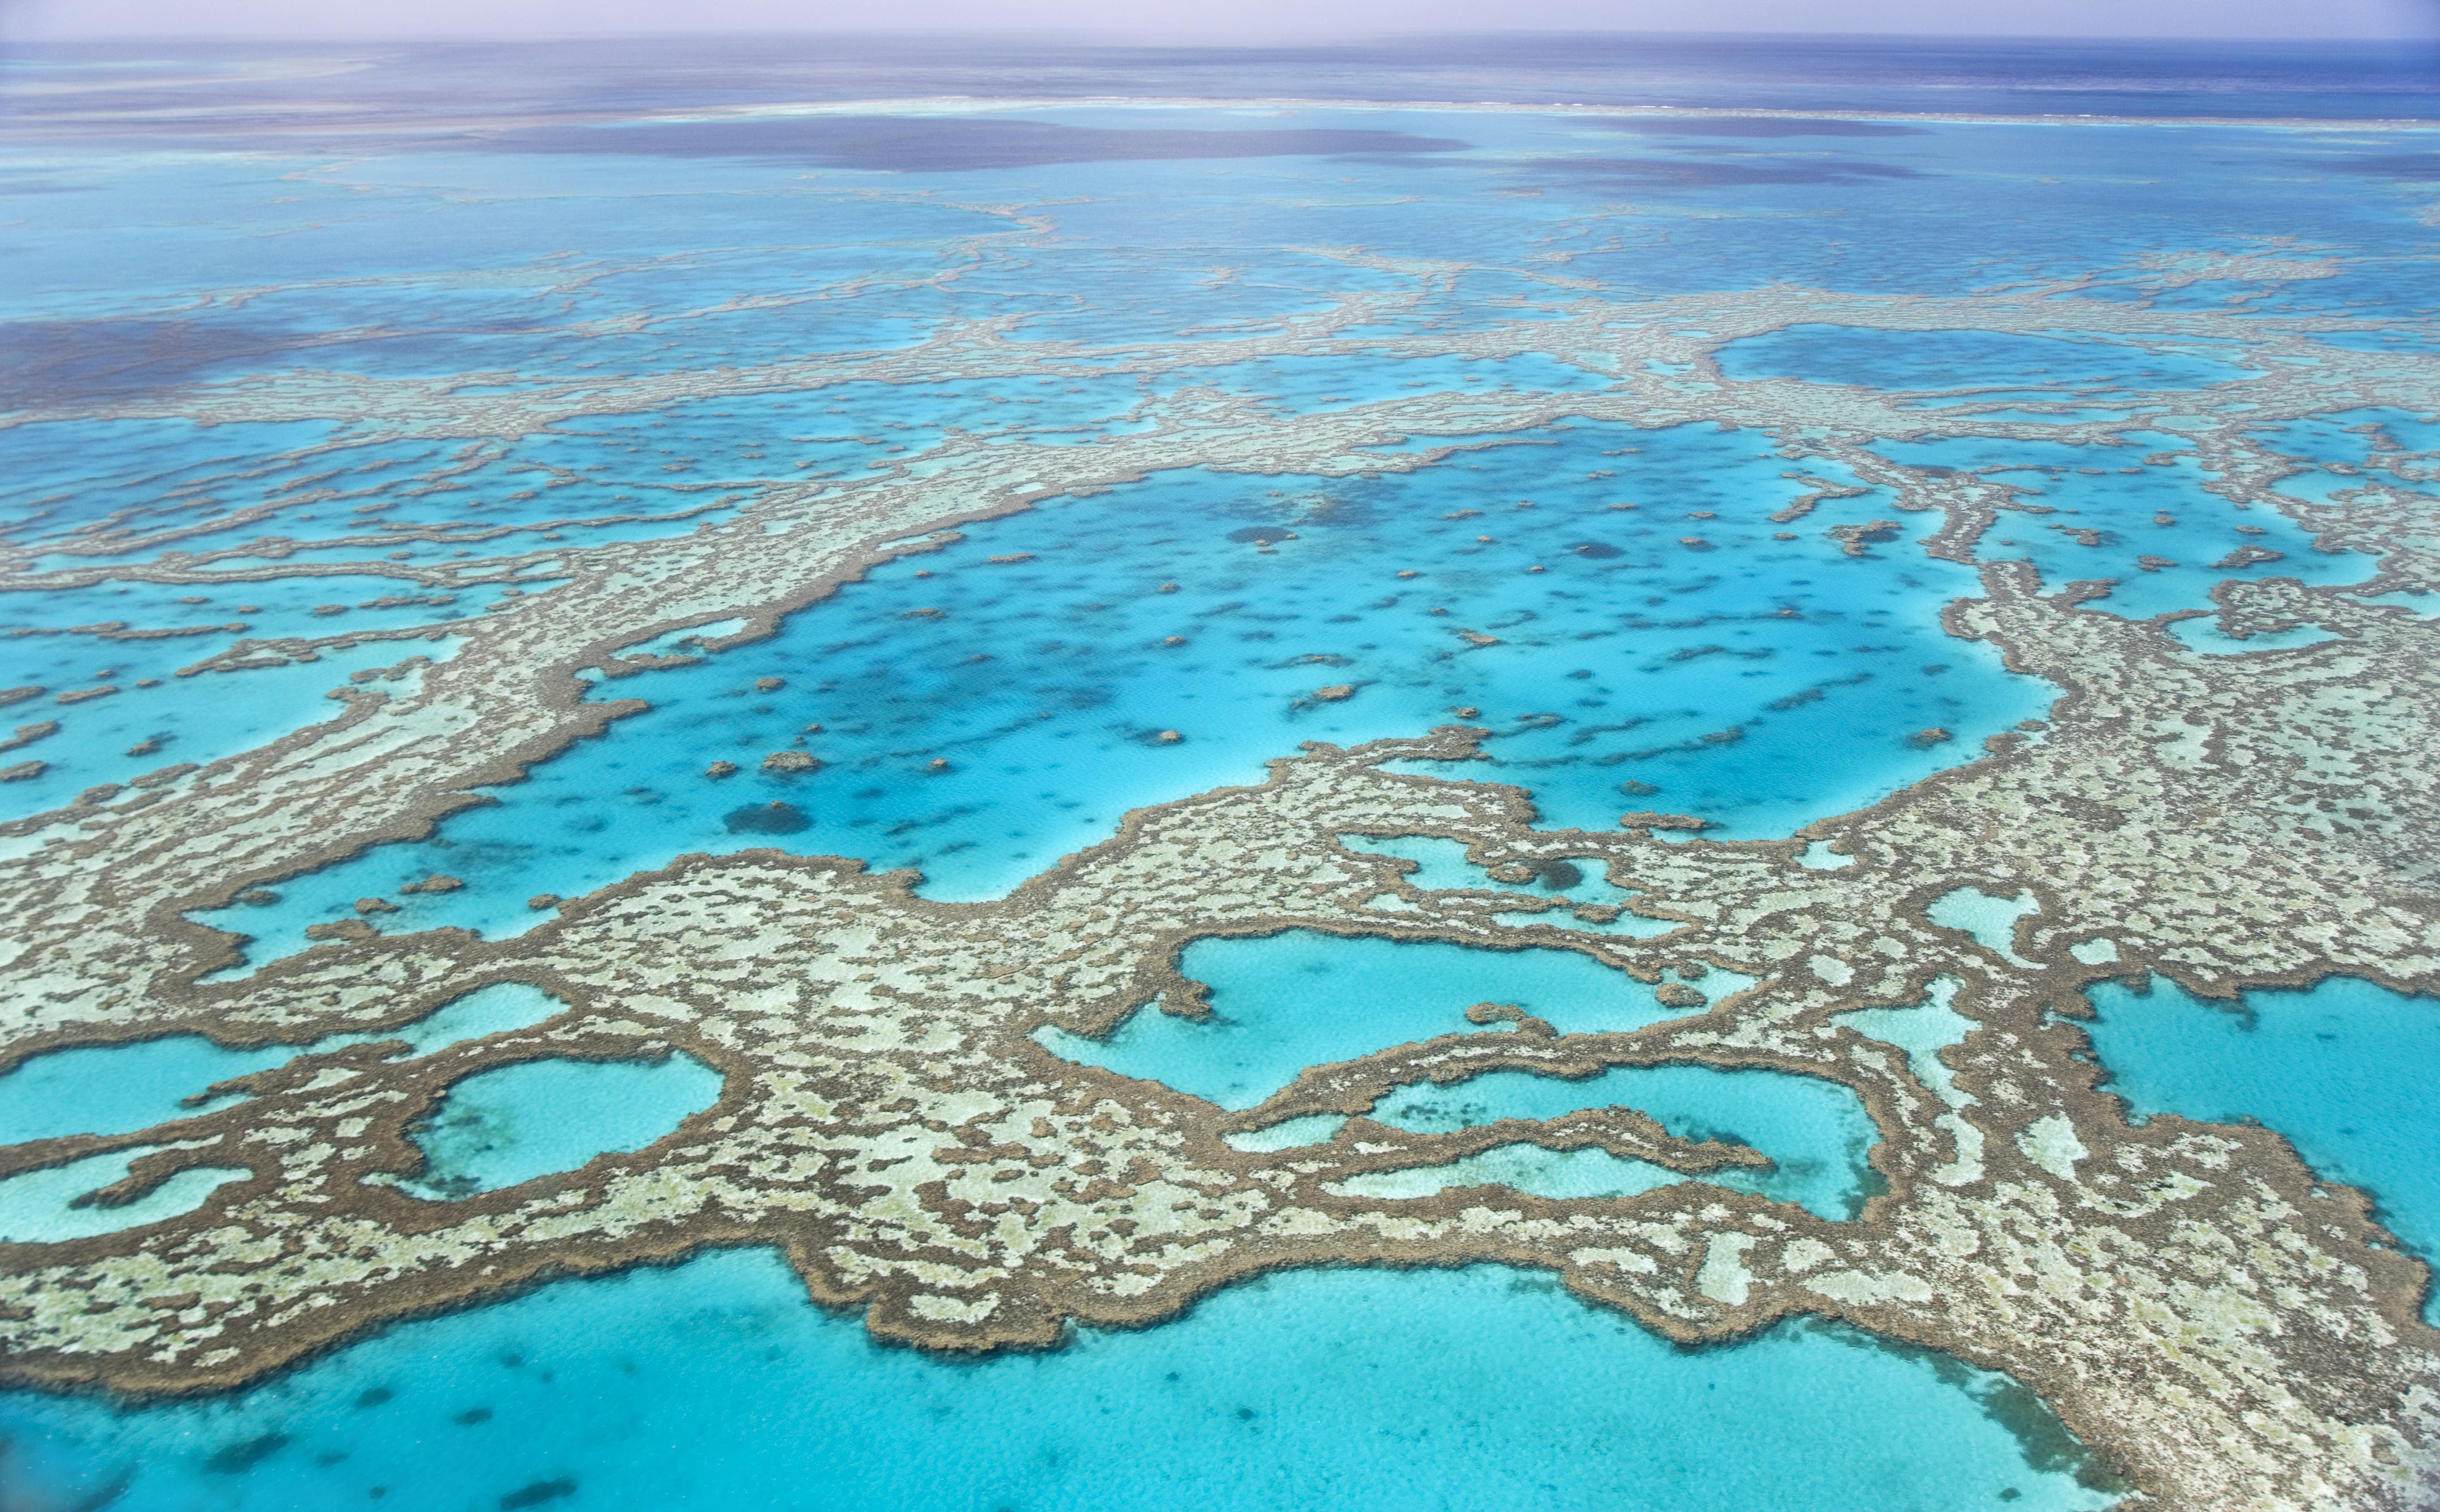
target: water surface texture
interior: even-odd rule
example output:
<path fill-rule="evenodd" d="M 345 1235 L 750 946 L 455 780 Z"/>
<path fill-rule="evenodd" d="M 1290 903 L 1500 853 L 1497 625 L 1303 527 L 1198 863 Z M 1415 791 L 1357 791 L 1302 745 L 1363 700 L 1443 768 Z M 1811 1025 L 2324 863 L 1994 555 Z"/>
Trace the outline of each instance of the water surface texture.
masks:
<path fill-rule="evenodd" d="M 462 1040 L 538 1024 L 565 1006 L 539 989 L 521 982 L 502 982 L 463 995 L 422 1018 L 391 1031 L 333 1035 L 310 1045 L 231 1051 L 198 1035 L 176 1035 L 113 1046 L 68 1049 L 31 1057 L 0 1077 L 0 1146 L 75 1134 L 115 1135 L 175 1119 L 187 1110 L 222 1105 L 205 1094 L 211 1086 L 287 1063 L 296 1057 L 371 1041 L 400 1040 L 406 1055 L 425 1054 Z"/>

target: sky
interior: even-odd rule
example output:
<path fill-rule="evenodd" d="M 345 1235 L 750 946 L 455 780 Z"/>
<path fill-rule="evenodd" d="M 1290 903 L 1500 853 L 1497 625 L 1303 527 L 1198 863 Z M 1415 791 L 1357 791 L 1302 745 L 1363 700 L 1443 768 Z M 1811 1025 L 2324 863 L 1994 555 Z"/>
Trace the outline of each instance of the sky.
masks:
<path fill-rule="evenodd" d="M 599 36 L 663 32 L 1074 32 L 1119 40 L 1254 44 L 1454 31 L 1748 31 L 2125 37 L 2366 39 L 2440 36 L 2440 0 L 0 0 L 0 34 L 15 39 L 226 37 L 341 38 Z"/>

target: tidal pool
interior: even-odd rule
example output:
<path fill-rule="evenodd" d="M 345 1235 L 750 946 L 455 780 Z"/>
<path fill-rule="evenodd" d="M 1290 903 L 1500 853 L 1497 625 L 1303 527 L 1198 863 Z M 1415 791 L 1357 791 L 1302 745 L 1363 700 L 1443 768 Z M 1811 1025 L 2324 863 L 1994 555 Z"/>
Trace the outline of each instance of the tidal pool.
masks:
<path fill-rule="evenodd" d="M 1534 865 L 1534 876 L 1523 882 L 1504 883 L 1466 858 L 1463 843 L 1444 837 L 1340 836 L 1340 842 L 1354 852 L 1386 855 L 1417 863 L 1404 877 L 1409 885 L 1425 891 L 1464 890 L 1522 892 L 1574 906 L 1590 905 L 1611 912 L 1606 920 L 1594 910 L 1580 915 L 1572 906 L 1520 909 L 1492 914 L 1494 922 L 1516 928 L 1550 927 L 1583 932 L 1647 938 L 1669 932 L 1678 921 L 1645 917 L 1624 907 L 1634 891 L 1609 883 L 1605 863 L 1590 857 L 1547 859 Z M 1415 906 L 1396 893 L 1382 892 L 1368 900 L 1367 907 L 1388 912 L 1411 911 Z"/>
<path fill-rule="evenodd" d="M 1528 891 L 1581 904 L 1624 905 L 1632 892 L 1609 883 L 1605 863 L 1593 858 L 1555 859 L 1539 863 L 1530 881 L 1505 884 L 1467 859 L 1464 842 L 1442 837 L 1410 836 L 1399 837 L 1342 836 L 1340 841 L 1352 850 L 1417 862 L 1406 880 L 1421 890 L 1466 890 Z"/>
<path fill-rule="evenodd" d="M 177 1172 L 132 1202 L 117 1206 L 77 1205 L 80 1198 L 126 1178 L 135 1161 L 156 1150 L 155 1145 L 96 1155 L 63 1165 L 24 1172 L 0 1179 L 0 1242 L 57 1242 L 132 1229 L 193 1211 L 220 1185 L 250 1174 L 243 1168 L 192 1167 Z"/>
<path fill-rule="evenodd" d="M 685 1119 L 717 1102 L 723 1080 L 719 1073 L 681 1052 L 655 1062 L 529 1059 L 479 1072 L 454 1085 L 429 1115 L 408 1130 L 428 1162 L 422 1174 L 394 1183 L 418 1197 L 446 1200 L 520 1183 L 543 1175 L 577 1169 L 601 1154 L 637 1150 L 673 1132 Z"/>
<path fill-rule="evenodd" d="M 1969 934 L 1977 943 L 2015 966 L 2030 969 L 2034 964 L 2020 957 L 2014 948 L 2017 924 L 2024 917 L 2040 911 L 2037 900 L 2029 892 L 2000 897 L 1971 887 L 1953 890 L 1932 902 L 1925 911 L 1932 923 Z"/>
<path fill-rule="evenodd" d="M 1231 1109 L 1250 1108 L 1288 1086 L 1303 1070 L 1443 1035 L 1509 1031 L 1511 1024 L 1473 1024 L 1464 1015 L 1475 1003 L 1499 1002 L 1547 1019 L 1562 1034 L 1622 1031 L 1686 1014 L 1660 1003 L 1650 986 L 1585 954 L 1552 947 L 1503 951 L 1442 943 L 1330 935 L 1293 929 L 1270 936 L 1195 940 L 1181 954 L 1181 974 L 1209 986 L 1211 1013 L 1196 1021 L 1147 1005 L 1137 1010 L 1103 1041 L 1047 1027 L 1035 1037 L 1062 1057 L 1160 1083 Z M 1713 972 L 1697 989 L 1722 997 L 1748 980 Z"/>
<path fill-rule="evenodd" d="M 504 1304 L 400 1325 L 235 1396 L 138 1407 L 96 1396 L 0 1395 L 0 1501 L 30 1508 L 109 1505 L 116 1512 L 371 1506 L 413 1512 L 543 1506 L 636 1510 L 816 1506 L 837 1512 L 1093 1512 L 1201 1506 L 1241 1512 L 1303 1512 L 1321 1506 L 1501 1512 L 1526 1507 L 1608 1512 L 1961 1512 L 1981 1507 L 2059 1512 L 2108 1506 L 2114 1492 L 2048 1410 L 2015 1381 L 1842 1328 L 1791 1323 L 1732 1346 L 1684 1351 L 1533 1274 L 1490 1267 L 1409 1272 L 1331 1269 L 1283 1273 L 1227 1289 L 1171 1323 L 1141 1330 L 1076 1330 L 1060 1349 L 957 1361 L 874 1344 L 854 1318 L 818 1311 L 776 1254 L 751 1251 L 709 1254 L 676 1267 L 552 1285 Z"/>
<path fill-rule="evenodd" d="M 1402 1087 L 1381 1100 L 1372 1116 L 1385 1125 L 1421 1132 L 1443 1132 L 1509 1119 L 1548 1120 L 1583 1108 L 1618 1106 L 1643 1112 L 1675 1136 L 1748 1145 L 1773 1159 L 1770 1171 L 1725 1170 L 1695 1178 L 1593 1150 L 1568 1152 L 1567 1180 L 1580 1185 L 1602 1161 L 1660 1173 L 1648 1185 L 1695 1179 L 1798 1204 L 1830 1220 L 1851 1218 L 1882 1184 L 1867 1160 L 1878 1134 L 1856 1091 L 1836 1082 L 1764 1070 L 1729 1070 L 1695 1065 L 1618 1068 L 1579 1082 L 1503 1071 L 1450 1085 L 1418 1084 Z M 1542 1179 L 1534 1157 L 1552 1154 L 1525 1145 L 1508 1159 L 1524 1179 L 1478 1175 L 1544 1196 L 1600 1195 L 1532 1184 Z M 1641 1179 L 1641 1173 L 1618 1172 L 1619 1180 Z"/>
<path fill-rule="evenodd" d="M 565 1009 L 560 1000 L 524 982 L 500 982 L 475 990 L 444 1004 L 423 1018 L 390 1031 L 339 1034 L 310 1044 L 231 1050 L 194 1035 L 57 1051 L 31 1057 L 0 1078 L 0 1146 L 73 1134 L 122 1134 L 191 1115 L 200 1109 L 186 1104 L 218 1083 L 351 1044 L 386 1040 L 404 1041 L 404 1054 L 420 1055 L 463 1040 L 538 1024 Z"/>

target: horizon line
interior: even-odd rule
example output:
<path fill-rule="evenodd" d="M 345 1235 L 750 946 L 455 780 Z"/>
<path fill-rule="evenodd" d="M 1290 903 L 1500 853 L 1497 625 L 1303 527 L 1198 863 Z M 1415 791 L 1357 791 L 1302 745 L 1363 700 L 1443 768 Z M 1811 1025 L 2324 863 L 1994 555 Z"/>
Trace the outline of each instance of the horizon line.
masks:
<path fill-rule="evenodd" d="M 1207 34 L 1062 27 L 886 28 L 847 27 L 726 27 L 637 26 L 584 33 L 539 30 L 491 31 L 314 32 L 236 31 L 167 33 L 55 31 L 11 39 L 0 26 L 0 45 L 120 44 L 131 45 L 404 45 L 601 44 L 683 39 L 720 41 L 845 39 L 872 42 L 1032 41 L 1225 52 L 1259 52 L 1421 41 L 1480 42 L 1620 40 L 1828 43 L 1959 43 L 2187 46 L 2231 45 L 2344 47 L 2405 45 L 2440 48 L 2440 33 L 2363 33 L 2337 36 L 2277 32 L 2213 33 L 2066 33 L 1961 30 L 1927 32 L 1765 28 L 1574 27 L 1486 29 L 1424 27 L 1402 31 L 1317 32 L 1261 40 L 1229 40 Z"/>

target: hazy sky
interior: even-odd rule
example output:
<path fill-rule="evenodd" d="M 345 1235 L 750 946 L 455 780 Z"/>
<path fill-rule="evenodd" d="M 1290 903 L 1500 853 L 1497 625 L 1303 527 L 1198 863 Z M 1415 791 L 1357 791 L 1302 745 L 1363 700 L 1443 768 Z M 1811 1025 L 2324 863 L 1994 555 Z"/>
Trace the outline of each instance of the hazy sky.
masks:
<path fill-rule="evenodd" d="M 1453 30 L 1762 30 L 1976 34 L 2328 38 L 2430 37 L 2440 31 L 2440 0 L 0 0 L 0 30 L 19 38 L 223 36 L 319 38 L 436 36 L 588 36 L 642 32 L 1041 30 L 1098 32 L 1121 38 L 1242 43 Z"/>

